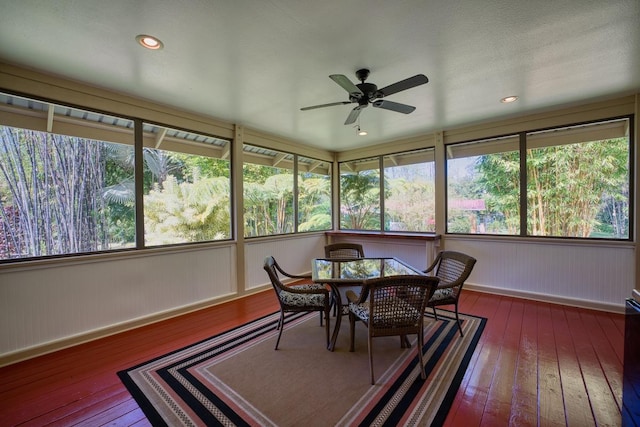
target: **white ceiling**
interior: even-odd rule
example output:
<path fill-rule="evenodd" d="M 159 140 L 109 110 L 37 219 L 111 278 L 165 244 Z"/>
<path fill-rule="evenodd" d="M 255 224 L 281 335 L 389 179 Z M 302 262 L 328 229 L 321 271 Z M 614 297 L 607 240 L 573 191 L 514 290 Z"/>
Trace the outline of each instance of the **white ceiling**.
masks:
<path fill-rule="evenodd" d="M 254 128 L 329 150 L 338 151 L 534 111 L 640 91 L 640 0 L 347 0 L 0 0 L 0 61 L 36 69 Z M 373 108 L 364 109 L 359 122 L 370 134 L 359 138 L 353 126 L 342 125 L 354 104 L 301 112 L 300 107 L 348 100 L 348 94 L 327 76 L 342 73 L 356 83 L 355 71 L 361 67 L 372 70 L 368 82 L 382 87 L 417 74 L 426 74 L 430 83 L 389 96 L 388 100 L 417 106 L 416 111 L 409 115 Z M 157 35 L 166 45 L 159 51 L 145 50 L 134 41 L 137 34 Z M 515 104 L 500 104 L 499 99 L 510 94 L 521 97 Z"/>

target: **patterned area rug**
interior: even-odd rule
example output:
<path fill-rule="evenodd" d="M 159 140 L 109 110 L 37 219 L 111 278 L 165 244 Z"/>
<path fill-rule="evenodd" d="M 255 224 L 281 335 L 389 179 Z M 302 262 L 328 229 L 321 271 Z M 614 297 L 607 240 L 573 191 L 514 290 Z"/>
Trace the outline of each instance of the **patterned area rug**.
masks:
<path fill-rule="evenodd" d="M 288 317 L 278 351 L 274 351 L 278 313 L 270 315 L 211 338 L 118 373 L 120 378 L 153 425 L 226 426 L 278 426 L 425 425 L 437 426 L 443 424 L 485 325 L 486 319 L 462 314 L 464 337 L 460 337 L 450 312 L 439 310 L 439 321 L 425 317 L 425 357 L 427 380 L 420 379 L 415 335 L 410 349 L 402 349 L 398 337 L 373 338 L 373 356 L 376 385 L 370 385 L 366 330 L 363 324 L 357 322 L 355 352 L 349 352 L 349 324 L 345 316 L 334 352 L 325 350 L 324 327 L 320 327 L 318 314 L 296 314 Z"/>

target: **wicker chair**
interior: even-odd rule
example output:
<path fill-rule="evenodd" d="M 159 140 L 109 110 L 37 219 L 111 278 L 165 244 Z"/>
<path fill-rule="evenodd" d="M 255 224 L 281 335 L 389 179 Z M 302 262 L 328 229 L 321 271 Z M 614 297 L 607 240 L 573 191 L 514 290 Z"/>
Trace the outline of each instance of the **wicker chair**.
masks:
<path fill-rule="evenodd" d="M 280 306 L 280 316 L 278 324 L 279 333 L 274 350 L 277 350 L 284 326 L 284 312 L 304 312 L 319 311 L 321 318 L 320 323 L 322 327 L 322 314 L 325 318 L 326 340 L 326 346 L 329 347 L 330 325 L 330 303 L 329 292 L 325 286 L 317 284 L 309 284 L 294 286 L 285 286 L 280 279 L 278 273 L 290 278 L 303 279 L 307 279 L 311 276 L 294 275 L 287 273 L 280 267 L 272 256 L 267 256 L 264 261 L 264 268 L 270 279 L 273 287 L 277 295 Z"/>
<path fill-rule="evenodd" d="M 343 242 L 341 243 L 337 243 L 326 245 L 324 249 L 325 253 L 325 258 L 336 259 L 344 259 L 363 258 L 365 257 L 363 247 L 361 244 L 348 242 Z M 344 315 L 348 314 L 346 299 L 346 292 L 350 290 L 359 293 L 361 290 L 361 286 L 343 286 L 341 289 L 342 304 L 341 313 Z M 333 315 L 337 317 L 337 308 L 335 295 L 332 292 L 331 297 L 331 305 L 333 308 Z"/>
<path fill-rule="evenodd" d="M 476 259 L 463 253 L 452 251 L 441 251 L 437 256 L 432 265 L 424 272 L 428 274 L 433 274 L 440 279 L 439 285 L 433 296 L 429 301 L 427 306 L 432 308 L 436 321 L 437 319 L 436 306 L 449 305 L 454 305 L 456 319 L 461 336 L 463 336 L 462 328 L 458 313 L 458 302 L 464 283 L 469 276 L 476 262 Z"/>
<path fill-rule="evenodd" d="M 344 242 L 346 243 L 337 243 L 326 245 L 324 249 L 325 251 L 325 258 L 336 258 L 345 259 L 360 258 L 364 258 L 364 252 L 362 244 Z"/>
<path fill-rule="evenodd" d="M 354 351 L 355 322 L 360 319 L 368 328 L 368 344 L 371 384 L 375 384 L 373 364 L 373 353 L 372 338 L 382 336 L 400 336 L 401 348 L 409 347 L 407 335 L 416 333 L 418 343 L 417 348 L 422 380 L 427 378 L 424 371 L 423 354 L 424 337 L 423 328 L 425 307 L 435 290 L 439 281 L 437 277 L 413 275 L 406 276 L 392 276 L 368 280 L 364 282 L 361 295 L 357 296 L 351 291 L 346 294 L 349 299 L 350 338 L 351 340 L 350 351 Z"/>

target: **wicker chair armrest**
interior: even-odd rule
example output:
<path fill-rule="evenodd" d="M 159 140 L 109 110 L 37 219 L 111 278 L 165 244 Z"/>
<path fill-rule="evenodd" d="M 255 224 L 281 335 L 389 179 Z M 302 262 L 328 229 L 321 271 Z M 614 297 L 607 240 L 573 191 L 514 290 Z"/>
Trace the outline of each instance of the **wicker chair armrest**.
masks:
<path fill-rule="evenodd" d="M 312 278 L 311 274 L 303 275 L 296 275 L 288 273 L 283 273 L 283 275 L 285 275 L 290 278 L 308 279 L 310 279 Z"/>
<path fill-rule="evenodd" d="M 434 270 L 439 263 L 441 259 L 441 253 L 439 253 L 436 257 L 435 259 L 429 267 L 425 270 L 423 270 L 423 273 L 427 274 Z"/>
<path fill-rule="evenodd" d="M 327 296 L 328 297 L 329 296 L 329 292 L 326 288 L 310 289 L 299 289 L 298 290 L 296 286 L 284 286 L 283 291 L 292 293 L 297 294 L 322 294 Z"/>
<path fill-rule="evenodd" d="M 301 275 L 292 274 L 285 271 L 276 263 L 273 264 L 278 271 L 278 272 L 284 276 L 291 278 L 304 279 L 310 279 L 312 278 L 311 274 Z"/>

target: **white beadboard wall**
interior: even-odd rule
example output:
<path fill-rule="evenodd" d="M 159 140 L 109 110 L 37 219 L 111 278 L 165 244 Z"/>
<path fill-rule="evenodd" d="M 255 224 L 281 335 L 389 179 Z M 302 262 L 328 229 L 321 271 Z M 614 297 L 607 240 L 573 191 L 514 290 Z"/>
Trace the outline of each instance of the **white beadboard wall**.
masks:
<path fill-rule="evenodd" d="M 306 274 L 311 272 L 311 259 L 324 256 L 325 235 L 318 234 L 282 236 L 277 239 L 249 239 L 245 241 L 245 259 L 246 289 L 251 290 L 270 284 L 269 277 L 263 268 L 265 256 L 273 256 L 280 266 L 286 271 L 293 274 Z"/>
<path fill-rule="evenodd" d="M 235 245 L 211 248 L 140 255 L 134 254 L 115 257 L 98 257 L 92 261 L 79 261 L 64 265 L 24 267 L 0 272 L 0 356 L 101 330 L 203 302 L 236 292 L 235 255 Z"/>
<path fill-rule="evenodd" d="M 75 260 L 66 264 L 13 268 L 0 271 L 0 358 L 94 333 L 218 299 L 238 292 L 237 284 L 235 243 L 221 246 L 164 252 L 100 257 L 93 260 Z M 467 284 L 477 290 L 621 312 L 634 284 L 634 249 L 632 244 L 578 244 L 572 243 L 451 237 L 446 236 L 446 249 L 467 252 L 479 260 Z M 284 269 L 292 273 L 309 273 L 311 259 L 324 256 L 324 233 L 251 240 L 245 241 L 245 287 L 248 291 L 270 285 L 262 267 L 265 256 L 273 255 Z M 438 247 L 429 242 L 396 239 L 348 238 L 363 243 L 366 256 L 395 256 L 420 269 L 425 268 Z"/>
<path fill-rule="evenodd" d="M 435 256 L 438 248 L 435 241 L 426 241 L 407 239 L 395 239 L 389 236 L 382 237 L 376 237 L 366 236 L 362 237 L 356 236 L 332 236 L 332 243 L 345 242 L 356 242 L 362 244 L 364 252 L 366 257 L 395 257 L 420 270 L 427 269 Z"/>
<path fill-rule="evenodd" d="M 608 244 L 604 242 L 585 244 L 566 242 L 504 241 L 480 239 L 467 239 L 456 237 L 446 239 L 446 249 L 468 253 L 477 259 L 476 265 L 468 281 L 469 287 L 482 291 L 532 298 L 533 299 L 619 312 L 623 312 L 625 299 L 630 295 L 635 283 L 635 259 L 633 244 Z"/>

